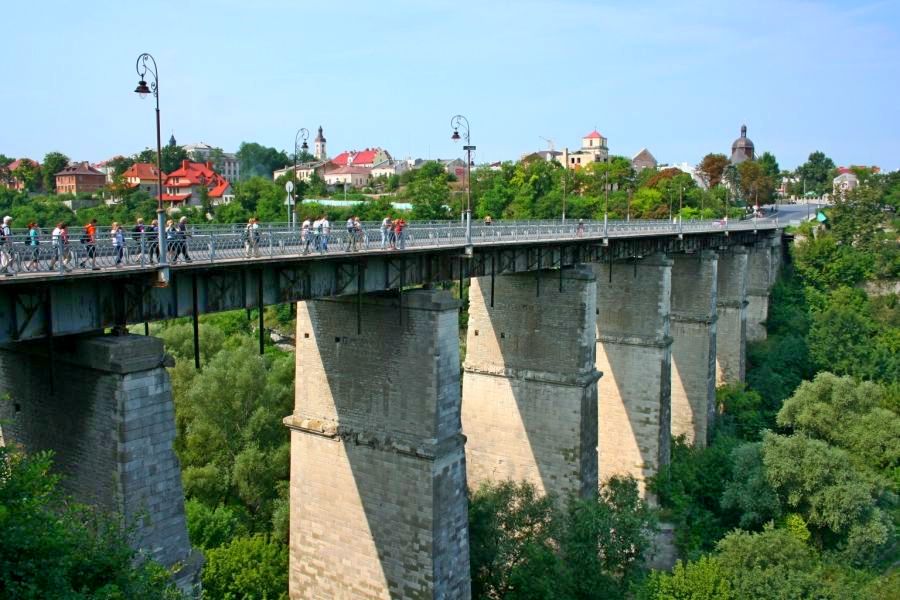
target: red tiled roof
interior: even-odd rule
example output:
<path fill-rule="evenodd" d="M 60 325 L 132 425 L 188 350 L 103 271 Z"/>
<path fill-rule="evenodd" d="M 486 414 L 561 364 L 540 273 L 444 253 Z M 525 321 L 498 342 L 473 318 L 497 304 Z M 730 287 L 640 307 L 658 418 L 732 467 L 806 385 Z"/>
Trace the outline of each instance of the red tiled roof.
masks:
<path fill-rule="evenodd" d="M 7 165 L 7 169 L 10 171 L 13 171 L 21 165 L 23 161 L 27 161 L 31 163 L 34 167 L 40 167 L 40 163 L 36 161 L 26 158 L 20 159 L 15 160 Z"/>
<path fill-rule="evenodd" d="M 596 130 L 594 130 L 588 134 L 584 136 L 584 138 L 589 139 L 595 139 L 604 137 Z"/>
<path fill-rule="evenodd" d="M 191 198 L 191 193 L 175 195 L 167 194 L 164 193 L 162 196 L 163 201 L 176 202 L 186 201 Z"/>
<path fill-rule="evenodd" d="M 156 166 L 150 163 L 135 163 L 122 174 L 126 178 L 137 178 L 143 180 L 157 180 L 157 170 Z M 162 173 L 163 180 L 168 176 L 164 173 Z"/>
<path fill-rule="evenodd" d="M 209 190 L 209 196 L 215 198 L 222 197 L 230 187 L 229 182 L 213 170 L 210 163 L 201 163 L 184 160 L 180 168 L 166 175 L 164 186 L 172 188 L 186 188 L 203 185 Z M 174 195 L 168 194 L 163 195 L 163 200 L 174 201 L 186 200 L 191 197 L 191 193 Z"/>
<path fill-rule="evenodd" d="M 362 151 L 344 151 L 330 161 L 341 166 L 345 166 L 348 164 L 373 164 L 378 154 L 382 150 L 379 148 L 368 148 Z"/>
<path fill-rule="evenodd" d="M 72 164 L 64 168 L 59 172 L 55 174 L 56 176 L 69 175 L 87 175 L 105 177 L 105 174 L 96 169 L 86 162 Z"/>

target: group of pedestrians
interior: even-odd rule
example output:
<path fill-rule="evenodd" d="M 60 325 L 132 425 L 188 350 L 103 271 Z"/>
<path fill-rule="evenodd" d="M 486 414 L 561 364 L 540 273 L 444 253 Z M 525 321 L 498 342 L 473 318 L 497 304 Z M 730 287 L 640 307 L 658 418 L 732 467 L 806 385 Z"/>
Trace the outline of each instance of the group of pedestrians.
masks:
<path fill-rule="evenodd" d="M 331 225 L 327 214 L 324 213 L 314 220 L 310 217 L 306 217 L 301 224 L 301 243 L 303 247 L 303 254 L 309 254 L 311 244 L 315 252 L 324 253 L 328 251 L 328 239 L 331 229 Z"/>
<path fill-rule="evenodd" d="M 407 223 L 402 217 L 396 217 L 392 220 L 389 216 L 385 216 L 382 221 L 380 230 L 381 234 L 381 249 L 385 249 L 387 245 L 391 249 L 405 249 L 406 236 L 405 231 Z"/>
<path fill-rule="evenodd" d="M 93 219 L 84 225 L 77 241 L 84 250 L 80 252 L 74 252 L 70 238 L 69 223 L 62 221 L 57 223 L 50 234 L 50 253 L 41 253 L 42 233 L 37 222 L 28 222 L 26 238 L 20 244 L 25 246 L 24 255 L 15 245 L 11 228 L 13 223 L 12 216 L 5 216 L 0 227 L 0 273 L 6 276 L 16 275 L 16 256 L 21 257 L 24 272 L 40 271 L 40 258 L 49 256 L 49 270 L 70 271 L 74 269 L 73 256 L 77 254 L 80 258 L 77 266 L 84 269 L 99 270 L 97 264 L 98 246 L 105 246 L 99 237 L 97 219 Z M 159 227 L 157 219 L 146 226 L 142 218 L 137 218 L 129 237 L 121 222 L 112 222 L 108 236 L 115 267 L 120 268 L 130 262 L 139 263 L 144 260 L 153 265 L 160 260 Z M 175 265 L 181 257 L 185 262 L 191 262 L 188 246 L 189 232 L 187 228 L 187 217 L 182 217 L 176 222 L 170 219 L 166 223 L 165 234 L 168 260 Z"/>

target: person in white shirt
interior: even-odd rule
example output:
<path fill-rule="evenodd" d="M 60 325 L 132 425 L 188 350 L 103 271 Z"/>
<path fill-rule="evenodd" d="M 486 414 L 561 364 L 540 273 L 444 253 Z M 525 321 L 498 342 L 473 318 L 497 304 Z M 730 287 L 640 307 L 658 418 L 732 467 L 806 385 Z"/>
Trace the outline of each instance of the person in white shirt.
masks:
<path fill-rule="evenodd" d="M 301 228 L 301 242 L 303 246 L 303 254 L 308 254 L 311 240 L 310 235 L 311 224 L 310 219 L 307 215 L 302 223 Z"/>
<path fill-rule="evenodd" d="M 392 223 L 390 217 L 386 216 L 382 221 L 380 230 L 381 234 L 381 249 L 384 250 L 389 239 L 392 228 Z"/>
<path fill-rule="evenodd" d="M 328 239 L 330 232 L 330 223 L 327 214 L 323 214 L 321 218 L 321 225 L 322 237 L 320 247 L 320 252 L 324 253 L 328 251 Z"/>

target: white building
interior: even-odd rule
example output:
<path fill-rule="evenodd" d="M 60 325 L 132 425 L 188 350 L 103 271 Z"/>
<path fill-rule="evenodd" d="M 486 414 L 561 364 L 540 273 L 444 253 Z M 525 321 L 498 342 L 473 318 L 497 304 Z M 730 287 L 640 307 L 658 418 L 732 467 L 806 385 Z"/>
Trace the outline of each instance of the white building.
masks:
<path fill-rule="evenodd" d="M 324 178 L 327 185 L 338 186 L 344 186 L 345 184 L 353 188 L 359 188 L 367 186 L 371 177 L 372 169 L 363 167 L 349 166 L 344 166 L 325 173 Z"/>
<path fill-rule="evenodd" d="M 603 162 L 607 160 L 609 155 L 608 148 L 608 140 L 597 131 L 595 130 L 582 137 L 582 144 L 580 149 L 573 152 L 569 152 L 568 147 L 564 149 L 562 155 L 562 161 L 565 166 L 570 169 L 578 169 L 594 162 Z"/>
<path fill-rule="evenodd" d="M 217 172 L 232 183 L 236 182 L 239 178 L 240 174 L 240 164 L 234 153 L 223 153 L 221 164 L 216 164 Z M 184 148 L 191 160 L 198 162 L 206 162 L 210 160 L 210 155 L 215 148 L 208 144 L 202 142 L 198 143 L 185 145 Z"/>
<path fill-rule="evenodd" d="M 385 160 L 375 165 L 371 170 L 371 174 L 372 178 L 387 177 L 394 175 L 399 175 L 408 170 L 407 162 L 403 161 Z"/>

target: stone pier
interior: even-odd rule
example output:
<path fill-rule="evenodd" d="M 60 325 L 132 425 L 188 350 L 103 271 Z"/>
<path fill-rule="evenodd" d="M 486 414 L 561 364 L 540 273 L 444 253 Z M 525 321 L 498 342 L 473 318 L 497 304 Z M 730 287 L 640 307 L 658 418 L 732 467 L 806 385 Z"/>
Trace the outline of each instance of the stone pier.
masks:
<path fill-rule="evenodd" d="M 659 253 L 633 262 L 594 265 L 598 288 L 597 343 L 597 369 L 604 374 L 598 385 L 599 439 L 599 476 L 601 481 L 614 475 L 631 475 L 637 480 L 642 493 L 646 495 L 645 480 L 656 473 L 661 465 L 668 463 L 670 455 L 671 425 L 671 361 L 670 308 L 672 260 Z"/>
<path fill-rule="evenodd" d="M 400 598 L 469 599 L 470 583 L 464 440 L 460 427 L 460 382 L 457 303 L 447 291 L 415 290 L 401 295 L 372 295 L 301 302 L 297 305 L 296 378 L 296 410 L 284 421 L 291 430 L 290 545 L 290 598 Z"/>
<path fill-rule="evenodd" d="M 716 354 L 717 350 L 717 253 L 706 250 L 695 254 L 680 254 L 675 256 L 672 272 L 671 323 L 672 348 L 671 432 L 673 437 L 684 436 L 687 443 L 702 447 L 706 445 L 715 417 Z"/>
<path fill-rule="evenodd" d="M 581 265 L 572 269 L 497 276 L 491 289 L 491 277 L 473 278 L 469 294 L 470 302 L 463 386 L 462 422 L 466 440 L 466 458 L 469 485 L 474 489 L 484 481 L 527 480 L 541 492 L 557 494 L 562 502 L 570 492 L 586 497 L 597 492 L 597 381 L 600 375 L 595 366 L 595 345 L 596 279 L 590 267 Z"/>
<path fill-rule="evenodd" d="M 62 485 L 77 501 L 121 514 L 135 530 L 133 546 L 165 566 L 179 568 L 175 579 L 184 590 L 189 588 L 198 572 L 200 554 L 192 555 L 186 527 L 180 466 L 174 451 L 175 426 L 171 384 L 164 363 L 164 348 L 161 339 L 132 335 L 56 337 L 51 361 L 45 341 L 22 342 L 0 348 L 0 436 L 7 445 L 18 445 L 28 452 L 53 450 L 54 468 L 63 475 Z"/>
<path fill-rule="evenodd" d="M 747 308 L 748 304 L 747 297 L 748 252 L 745 246 L 732 246 L 719 255 L 718 270 L 717 305 L 716 377 L 717 385 L 722 385 L 744 381 L 746 368 Z"/>
<path fill-rule="evenodd" d="M 762 238 L 749 248 L 747 292 L 747 342 L 766 340 L 767 333 L 765 323 L 768 317 L 769 300 L 770 290 L 774 285 L 779 269 L 781 253 L 781 237 L 780 232 L 775 236 Z"/>

